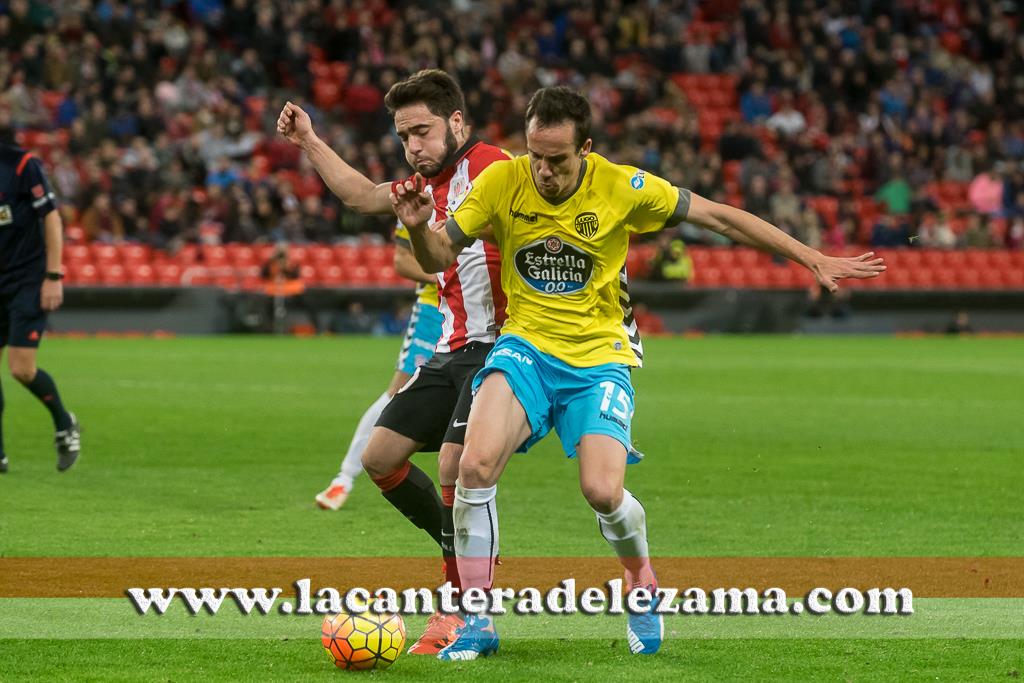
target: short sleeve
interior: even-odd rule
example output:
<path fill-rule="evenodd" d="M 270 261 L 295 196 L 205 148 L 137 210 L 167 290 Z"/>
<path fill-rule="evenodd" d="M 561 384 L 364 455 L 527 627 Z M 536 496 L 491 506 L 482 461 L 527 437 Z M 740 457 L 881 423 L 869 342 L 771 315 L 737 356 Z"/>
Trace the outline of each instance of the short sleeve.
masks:
<path fill-rule="evenodd" d="M 34 157 L 29 157 L 19 176 L 19 191 L 28 198 L 31 203 L 33 209 L 40 218 L 44 217 L 56 208 L 56 197 L 42 167 L 42 163 Z"/>
<path fill-rule="evenodd" d="M 676 187 L 667 181 L 657 176 L 637 170 L 630 180 L 631 191 L 634 195 L 635 203 L 628 224 L 629 231 L 639 233 L 650 232 L 677 225 L 685 219 L 688 213 L 690 201 L 690 191 Z"/>
<path fill-rule="evenodd" d="M 472 187 L 451 217 L 457 225 L 459 230 L 471 241 L 477 239 L 493 221 L 493 209 L 497 198 L 501 196 L 505 175 L 505 167 L 510 166 L 509 162 L 496 162 L 484 169 L 472 182 Z"/>

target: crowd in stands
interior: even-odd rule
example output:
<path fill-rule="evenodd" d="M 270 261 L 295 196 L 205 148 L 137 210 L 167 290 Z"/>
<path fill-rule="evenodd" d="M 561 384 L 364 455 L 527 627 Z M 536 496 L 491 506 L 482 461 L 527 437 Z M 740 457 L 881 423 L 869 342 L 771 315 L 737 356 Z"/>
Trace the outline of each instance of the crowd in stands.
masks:
<path fill-rule="evenodd" d="M 617 162 L 635 164 L 710 198 L 743 206 L 813 246 L 841 250 L 854 243 L 886 247 L 993 247 L 1021 249 L 1024 244 L 1024 39 L 1019 0 L 785 0 L 773 1 L 472 0 L 432 3 L 379 0 L 66 0 L 0 0 L 0 130 L 43 155 L 64 209 L 70 237 L 84 241 L 139 241 L 156 247 L 237 242 L 331 242 L 391 231 L 391 220 L 360 217 L 340 207 L 302 156 L 274 132 L 274 119 L 288 98 L 307 108 L 319 133 L 346 159 L 378 183 L 409 173 L 382 102 L 389 85 L 417 69 L 438 66 L 456 75 L 466 91 L 468 114 L 481 137 L 523 152 L 523 113 L 530 94 L 541 85 L 568 84 L 586 93 L 593 107 L 595 150 Z M 709 238 L 684 226 L 681 237 L 690 242 Z"/>

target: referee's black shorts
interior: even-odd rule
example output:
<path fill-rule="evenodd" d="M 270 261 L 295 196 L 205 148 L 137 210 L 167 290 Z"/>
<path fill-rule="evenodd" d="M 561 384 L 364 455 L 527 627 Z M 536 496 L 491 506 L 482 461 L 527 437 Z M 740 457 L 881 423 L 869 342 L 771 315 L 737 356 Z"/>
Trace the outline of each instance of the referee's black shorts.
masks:
<path fill-rule="evenodd" d="M 385 408 L 376 424 L 396 432 L 422 444 L 421 451 L 439 451 L 442 443 L 463 444 L 472 400 L 472 382 L 476 374 L 483 366 L 493 343 L 472 342 L 454 352 L 436 354 L 426 363 L 418 368 L 412 378 L 392 399 Z"/>
<path fill-rule="evenodd" d="M 47 327 L 47 312 L 41 307 L 41 280 L 27 280 L 0 285 L 0 347 L 4 346 L 37 348 Z"/>

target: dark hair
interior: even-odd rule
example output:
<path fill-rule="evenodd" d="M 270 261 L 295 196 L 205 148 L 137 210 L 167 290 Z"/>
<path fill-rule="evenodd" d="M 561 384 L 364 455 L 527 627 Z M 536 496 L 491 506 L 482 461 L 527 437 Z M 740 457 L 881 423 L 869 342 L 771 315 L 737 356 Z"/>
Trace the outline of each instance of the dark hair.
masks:
<path fill-rule="evenodd" d="M 461 111 L 465 114 L 465 99 L 461 88 L 452 76 L 439 69 L 427 69 L 420 71 L 393 85 L 385 95 L 384 102 L 389 114 L 393 115 L 399 108 L 422 103 L 434 115 L 447 119 L 456 111 Z"/>
<path fill-rule="evenodd" d="M 532 97 L 526 109 L 527 126 L 532 119 L 536 119 L 537 125 L 541 127 L 556 126 L 567 121 L 572 122 L 575 128 L 575 144 L 578 150 L 590 136 L 591 116 L 590 106 L 587 99 L 575 91 L 565 86 L 556 86 L 539 89 Z"/>

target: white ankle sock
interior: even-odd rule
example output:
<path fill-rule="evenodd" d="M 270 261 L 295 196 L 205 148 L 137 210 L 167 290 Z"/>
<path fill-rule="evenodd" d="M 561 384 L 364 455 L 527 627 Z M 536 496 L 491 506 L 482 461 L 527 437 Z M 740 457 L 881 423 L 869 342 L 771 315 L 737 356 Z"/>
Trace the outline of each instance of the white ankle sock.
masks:
<path fill-rule="evenodd" d="M 351 491 L 355 480 L 363 471 L 361 459 L 371 432 L 382 412 L 392 397 L 386 391 L 365 411 L 358 424 L 338 473 L 332 482 L 333 485 L 341 484 Z"/>

